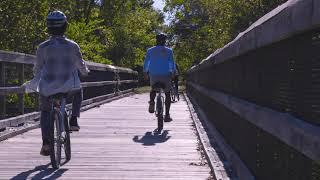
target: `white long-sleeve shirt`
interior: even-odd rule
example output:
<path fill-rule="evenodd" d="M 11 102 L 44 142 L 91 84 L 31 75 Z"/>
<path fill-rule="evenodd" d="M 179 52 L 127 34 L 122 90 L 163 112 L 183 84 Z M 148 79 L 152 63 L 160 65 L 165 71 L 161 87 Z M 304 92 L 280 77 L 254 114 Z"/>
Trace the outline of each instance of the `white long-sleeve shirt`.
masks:
<path fill-rule="evenodd" d="M 48 40 L 40 44 L 37 53 L 36 58 L 36 63 L 33 70 L 34 74 L 34 79 L 30 81 L 31 86 L 36 87 L 36 89 L 40 94 L 44 96 L 48 96 L 59 93 L 66 93 L 71 90 L 80 88 L 80 81 L 78 71 L 84 75 L 88 74 L 89 70 L 85 62 L 82 57 L 78 44 L 68 39 L 63 36 L 53 36 Z"/>

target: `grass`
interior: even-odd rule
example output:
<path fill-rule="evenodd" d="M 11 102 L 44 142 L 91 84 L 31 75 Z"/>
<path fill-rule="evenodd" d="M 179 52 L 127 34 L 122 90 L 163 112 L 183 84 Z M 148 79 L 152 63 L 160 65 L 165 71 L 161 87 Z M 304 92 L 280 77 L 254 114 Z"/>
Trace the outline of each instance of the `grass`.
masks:
<path fill-rule="evenodd" d="M 138 94 L 149 93 L 151 91 L 151 87 L 149 86 L 142 86 L 144 87 L 139 87 L 134 89 L 134 92 Z M 185 90 L 186 89 L 184 85 L 179 85 L 179 92 L 184 92 Z"/>
<path fill-rule="evenodd" d="M 139 87 L 134 89 L 134 92 L 138 94 L 147 93 L 151 91 L 151 87 L 149 86 L 142 86 L 144 87 Z"/>

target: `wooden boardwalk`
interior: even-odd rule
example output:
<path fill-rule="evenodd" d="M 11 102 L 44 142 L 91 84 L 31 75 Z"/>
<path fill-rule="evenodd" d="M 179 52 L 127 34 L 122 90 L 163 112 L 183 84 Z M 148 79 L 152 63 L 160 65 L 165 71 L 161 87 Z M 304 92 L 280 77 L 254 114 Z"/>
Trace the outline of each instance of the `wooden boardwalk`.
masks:
<path fill-rule="evenodd" d="M 198 148 L 198 141 L 186 102 L 182 100 L 172 105 L 172 110 L 171 114 L 174 121 L 164 125 L 164 133 L 156 136 L 153 132 L 157 123 L 153 114 L 147 113 L 147 108 L 148 94 L 140 94 L 114 101 L 82 113 L 80 121 L 81 131 L 78 133 L 72 133 L 71 137 L 72 149 L 72 157 L 71 161 L 60 168 L 59 170 L 53 171 L 49 162 L 49 158 L 40 156 L 39 153 L 41 143 L 40 128 L 15 137 L 0 143 L 0 179 L 82 179 L 165 179 L 202 180 L 206 179 L 210 177 L 210 169 L 203 158 Z"/>

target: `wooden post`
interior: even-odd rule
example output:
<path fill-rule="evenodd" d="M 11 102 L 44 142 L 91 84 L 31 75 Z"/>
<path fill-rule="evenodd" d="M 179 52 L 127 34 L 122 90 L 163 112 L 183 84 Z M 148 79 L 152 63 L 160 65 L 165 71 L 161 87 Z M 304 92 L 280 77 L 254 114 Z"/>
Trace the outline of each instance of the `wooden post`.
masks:
<path fill-rule="evenodd" d="M 20 64 L 18 65 L 19 79 L 19 85 L 22 85 L 24 82 L 24 64 Z M 18 103 L 19 107 L 17 108 L 19 108 L 19 112 L 22 114 L 24 114 L 24 94 L 18 94 L 19 104 Z"/>
<path fill-rule="evenodd" d="M 4 119 L 6 116 L 6 100 L 5 96 L 0 96 L 0 119 Z M 6 80 L 5 75 L 6 77 L 5 68 L 5 63 L 3 62 L 1 63 L 0 64 L 0 87 L 5 87 L 5 78 Z"/>

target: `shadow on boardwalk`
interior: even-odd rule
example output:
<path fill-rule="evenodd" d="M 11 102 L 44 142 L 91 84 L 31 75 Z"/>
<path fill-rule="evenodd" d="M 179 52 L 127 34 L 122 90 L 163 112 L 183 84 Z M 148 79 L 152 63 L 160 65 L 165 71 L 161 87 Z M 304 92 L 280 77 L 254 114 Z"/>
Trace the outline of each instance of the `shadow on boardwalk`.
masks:
<path fill-rule="evenodd" d="M 10 179 L 13 180 L 18 180 L 29 179 L 33 180 L 48 179 L 56 179 L 62 176 L 62 174 L 68 170 L 69 169 L 65 169 L 61 168 L 57 170 L 53 169 L 54 168 L 49 168 L 50 163 L 46 165 L 44 165 L 36 166 L 35 168 L 24 172 L 22 172 Z M 33 175 L 31 175 L 35 173 L 37 174 Z"/>
<path fill-rule="evenodd" d="M 159 134 L 155 132 L 146 132 L 145 135 L 140 138 L 139 137 L 138 135 L 134 136 L 133 141 L 137 143 L 142 143 L 142 145 L 147 146 L 153 146 L 157 144 L 158 143 L 163 143 L 170 139 L 171 137 L 172 136 L 168 136 L 169 132 L 168 130 L 164 130 L 163 133 Z"/>

